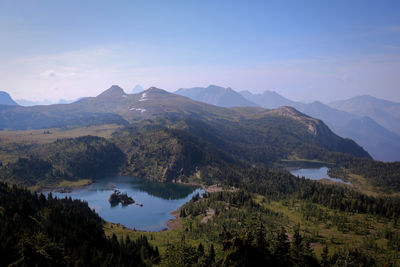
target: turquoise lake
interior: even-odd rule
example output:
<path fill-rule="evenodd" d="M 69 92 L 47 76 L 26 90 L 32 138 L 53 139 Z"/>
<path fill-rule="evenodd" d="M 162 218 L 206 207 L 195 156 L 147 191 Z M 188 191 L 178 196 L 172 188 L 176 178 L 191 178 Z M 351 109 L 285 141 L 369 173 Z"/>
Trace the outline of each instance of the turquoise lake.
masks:
<path fill-rule="evenodd" d="M 321 167 L 319 168 L 304 168 L 292 170 L 289 172 L 292 174 L 299 177 L 304 177 L 313 180 L 327 179 L 336 182 L 347 184 L 352 184 L 348 182 L 344 182 L 342 179 L 331 177 L 329 176 L 327 167 Z"/>
<path fill-rule="evenodd" d="M 105 179 L 97 180 L 95 183 L 80 189 L 65 193 L 57 192 L 52 192 L 53 196 L 60 198 L 69 197 L 73 199 L 79 199 L 88 202 L 88 205 L 98 213 L 101 217 L 107 221 L 120 224 L 133 229 L 147 231 L 159 231 L 167 228 L 167 222 L 174 218 L 170 213 L 177 209 L 190 200 L 196 194 L 203 194 L 204 190 L 196 187 L 170 183 L 159 183 L 131 177 L 113 177 Z M 119 205 L 115 206 L 111 206 L 108 200 L 115 189 L 119 190 L 121 193 L 125 193 L 135 200 L 135 204 L 124 206 Z M 136 205 L 138 203 L 144 206 Z"/>

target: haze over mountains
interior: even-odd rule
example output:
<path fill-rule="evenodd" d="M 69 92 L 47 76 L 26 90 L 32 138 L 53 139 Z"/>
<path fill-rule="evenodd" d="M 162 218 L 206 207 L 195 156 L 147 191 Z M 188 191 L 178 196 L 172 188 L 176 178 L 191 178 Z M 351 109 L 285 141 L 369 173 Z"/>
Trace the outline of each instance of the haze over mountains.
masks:
<path fill-rule="evenodd" d="M 289 105 L 310 116 L 323 120 L 333 131 L 341 136 L 351 138 L 366 149 L 376 159 L 384 161 L 400 161 L 400 135 L 395 131 L 392 132 L 373 119 L 377 118 L 386 125 L 395 124 L 390 128 L 394 130 L 398 127 L 400 120 L 400 104 L 391 102 L 391 105 L 385 105 L 387 101 L 374 98 L 370 96 L 358 98 L 357 102 L 353 101 L 349 102 L 336 102 L 330 105 L 327 105 L 317 101 L 307 104 L 290 100 L 281 96 L 275 92 L 267 91 L 262 94 L 252 94 L 248 92 L 241 92 L 241 94 L 256 103 L 265 108 L 275 108 L 284 105 Z M 335 104 L 337 106 L 341 105 L 342 109 L 334 109 Z M 368 102 L 374 103 L 373 108 Z M 381 117 L 376 114 L 386 114 Z M 393 112 L 385 106 L 392 108 Z M 386 116 L 389 119 L 385 120 Z M 396 106 L 398 111 L 396 112 Z"/>
<path fill-rule="evenodd" d="M 240 94 L 247 99 L 255 103 L 258 103 L 261 107 L 270 108 L 277 108 L 281 106 L 293 106 L 297 103 L 295 102 L 285 98 L 277 93 L 272 91 L 265 91 L 264 93 L 260 94 L 254 94 L 248 91 L 241 91 Z"/>
<path fill-rule="evenodd" d="M 135 86 L 131 91 L 130 93 L 133 94 L 140 93 L 144 91 L 145 89 L 140 85 L 135 85 Z"/>
<path fill-rule="evenodd" d="M 22 106 L 30 106 L 43 105 L 62 104 L 67 104 L 72 103 L 80 99 L 79 97 L 79 99 L 75 99 L 71 100 L 61 99 L 57 102 L 53 102 L 49 100 L 35 101 L 28 100 L 24 99 L 19 99 L 15 100 L 16 103 Z"/>
<path fill-rule="evenodd" d="M 56 104 L 50 101 L 45 99 L 46 100 L 39 101 L 35 101 L 24 99 L 16 99 L 15 102 L 22 106 L 28 106 L 43 105 L 47 105 Z"/>
<path fill-rule="evenodd" d="M 236 92 L 230 88 L 224 88 L 219 86 L 211 85 L 207 87 L 181 88 L 174 92 L 176 94 L 188 97 L 194 100 L 199 101 L 218 106 L 225 107 L 241 107 L 245 106 L 252 107 L 258 107 L 258 105 L 250 101 Z"/>
<path fill-rule="evenodd" d="M 35 129 L 57 127 L 69 127 L 107 123 L 126 124 L 133 121 L 151 118 L 158 115 L 179 116 L 183 114 L 201 118 L 217 117 L 226 119 L 241 118 L 251 115 L 256 116 L 265 112 L 260 108 L 274 109 L 283 106 L 290 106 L 310 116 L 321 120 L 326 123 L 328 127 L 341 136 L 351 138 L 363 147 L 376 159 L 386 161 L 400 161 L 400 139 L 399 135 L 387 129 L 370 117 L 364 115 L 373 114 L 390 113 L 391 110 L 396 110 L 396 103 L 388 104 L 374 98 L 374 112 L 369 113 L 368 109 L 362 109 L 352 108 L 351 102 L 337 102 L 327 105 L 317 101 L 309 104 L 293 101 L 282 96 L 275 92 L 267 91 L 261 94 L 254 94 L 248 91 L 237 92 L 229 88 L 225 88 L 214 85 L 177 90 L 174 94 L 153 87 L 143 91 L 141 86 L 137 85 L 133 91 L 142 92 L 135 94 L 127 94 L 116 84 L 96 97 L 87 97 L 70 104 L 58 105 L 24 107 L 18 106 L 0 106 L 0 129 Z M 396 119 L 396 112 L 392 112 L 392 121 Z M 342 110 L 333 108 L 333 106 L 342 106 Z M 354 103 L 360 106 L 361 99 Z M 239 109 L 237 107 L 253 107 Z M 236 107 L 227 109 L 222 107 Z M 353 112 L 342 111 L 346 109 Z M 378 109 L 383 106 L 382 111 Z M 197 101 L 192 101 L 189 98 Z"/>
<path fill-rule="evenodd" d="M 258 106 L 269 109 L 277 108 L 281 106 L 291 106 L 308 115 L 322 120 L 336 133 L 344 137 L 351 138 L 366 149 L 376 159 L 386 161 L 400 161 L 400 135 L 395 130 L 399 127 L 400 113 L 400 104 L 378 99 L 370 97 L 353 98 L 351 102 L 337 102 L 327 105 L 317 101 L 307 104 L 300 102 L 293 101 L 282 96 L 275 92 L 267 91 L 261 94 L 254 94 L 248 91 L 236 92 L 229 88 L 229 98 L 220 92 L 224 91 L 222 87 L 218 87 L 213 97 L 213 91 L 206 88 L 199 87 L 183 90 L 181 89 L 176 92 L 196 100 L 217 105 L 222 102 L 224 106 Z M 244 102 L 228 101 L 231 99 L 238 99 L 240 95 L 252 103 L 250 104 L 241 104 Z M 341 105 L 342 110 L 334 108 L 335 104 L 337 106 Z M 395 126 L 385 128 L 382 124 Z M 367 101 L 363 107 L 363 99 Z M 375 118 L 381 122 L 381 124 L 374 120 Z"/>
<path fill-rule="evenodd" d="M 38 129 L 56 127 L 76 127 L 109 123 L 127 125 L 134 122 L 150 120 L 163 120 L 164 124 L 173 122 L 174 127 L 183 127 L 187 132 L 191 129 L 198 129 L 191 134 L 207 139 L 222 150 L 226 149 L 230 151 L 236 147 L 237 151 L 248 151 L 250 147 L 254 147 L 251 157 L 256 161 L 257 150 L 266 151 L 274 157 L 284 158 L 310 150 L 315 152 L 310 155 L 322 153 L 320 149 L 351 154 L 360 157 L 371 157 L 368 153 L 351 140 L 342 138 L 333 133 L 322 121 L 309 117 L 290 107 L 286 107 L 270 110 L 254 107 L 225 108 L 197 101 L 153 87 L 138 94 L 126 94 L 120 86 L 115 85 L 97 96 L 84 98 L 71 104 L 27 107 L 15 106 L 0 106 L 0 129 Z M 266 148 L 259 150 L 260 143 L 265 143 Z M 175 125 L 176 121 L 182 121 Z"/>
<path fill-rule="evenodd" d="M 81 98 L 66 100 L 68 99 L 60 99 L 57 101 L 51 101 L 47 99 L 42 100 L 38 101 L 34 101 L 26 99 L 17 99 L 15 100 L 16 104 L 23 106 L 29 106 L 44 105 L 63 104 L 69 104 L 77 101 L 83 98 L 84 97 L 79 97 Z M 136 94 L 144 91 L 145 89 L 140 85 L 135 85 L 133 89 L 128 93 L 132 94 Z"/>
<path fill-rule="evenodd" d="M 384 127 L 397 134 L 400 135 L 400 103 L 393 102 L 388 100 L 378 99 L 367 95 L 363 95 L 346 100 L 336 101 L 329 104 L 331 107 L 357 115 L 362 116 L 367 116 L 371 118 L 378 123 Z"/>

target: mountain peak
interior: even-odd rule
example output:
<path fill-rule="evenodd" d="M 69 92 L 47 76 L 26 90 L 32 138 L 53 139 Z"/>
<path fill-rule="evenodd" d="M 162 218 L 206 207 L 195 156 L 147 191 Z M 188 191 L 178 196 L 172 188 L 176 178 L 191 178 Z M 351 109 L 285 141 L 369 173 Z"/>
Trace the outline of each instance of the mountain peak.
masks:
<path fill-rule="evenodd" d="M 219 86 L 210 84 L 207 88 L 208 89 L 226 89 L 223 87 Z"/>
<path fill-rule="evenodd" d="M 3 105 L 10 105 L 14 106 L 18 105 L 11 97 L 7 92 L 1 91 L 0 92 L 0 104 Z"/>
<path fill-rule="evenodd" d="M 162 94 L 167 95 L 172 94 L 166 91 L 166 90 L 155 87 L 151 87 L 149 88 L 148 89 L 144 91 L 144 93 L 151 94 Z"/>
<path fill-rule="evenodd" d="M 198 101 L 222 107 L 254 107 L 258 106 L 258 105 L 248 100 L 240 94 L 235 91 L 229 87 L 226 88 L 215 85 L 210 85 L 207 87 L 201 87 L 185 88 L 181 88 L 173 93 L 184 96 L 192 99 Z"/>
<path fill-rule="evenodd" d="M 260 95 L 268 97 L 273 97 L 271 96 L 275 97 L 279 97 L 283 98 L 282 96 L 275 91 L 267 90 L 266 90 Z"/>
<path fill-rule="evenodd" d="M 305 125 L 310 133 L 316 136 L 319 132 L 321 122 L 317 119 L 308 116 L 300 112 L 294 108 L 289 106 L 283 106 L 278 108 L 268 111 L 268 113 L 284 117 L 290 118 L 294 120 L 298 121 Z"/>
<path fill-rule="evenodd" d="M 277 93 L 278 92 L 272 91 L 267 90 L 262 93 L 254 94 L 248 91 L 242 91 L 241 94 L 247 99 L 254 102 L 255 103 L 264 108 L 270 109 L 277 108 L 281 106 L 292 106 L 296 103 L 284 97 Z"/>
<path fill-rule="evenodd" d="M 141 85 L 137 84 L 138 85 L 134 85 L 136 86 L 132 89 L 131 94 L 135 94 L 140 93 L 144 91 L 144 89 Z"/>
<path fill-rule="evenodd" d="M 118 97 L 124 95 L 125 95 L 125 93 L 122 88 L 117 85 L 112 85 L 111 87 L 100 94 L 96 97 L 104 98 L 102 97 L 108 97 L 106 98 L 113 97 Z"/>
<path fill-rule="evenodd" d="M 272 110 L 272 111 L 283 115 L 290 116 L 304 116 L 308 117 L 308 116 L 300 112 L 294 108 L 290 106 L 282 106 L 280 107 Z"/>

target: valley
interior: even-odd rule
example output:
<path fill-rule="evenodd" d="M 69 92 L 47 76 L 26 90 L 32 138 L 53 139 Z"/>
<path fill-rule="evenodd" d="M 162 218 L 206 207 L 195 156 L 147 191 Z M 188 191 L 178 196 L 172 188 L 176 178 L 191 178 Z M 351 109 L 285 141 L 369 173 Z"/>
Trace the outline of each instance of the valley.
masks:
<path fill-rule="evenodd" d="M 400 1 L 150 1 L 45 1 L 0 1 L 0 267 L 345 267 L 400 267 Z"/>
<path fill-rule="evenodd" d="M 380 265 L 388 262 L 399 264 L 398 246 L 400 203 L 398 181 L 399 163 L 386 163 L 373 160 L 367 151 L 352 140 L 339 137 L 322 121 L 308 116 L 288 106 L 269 110 L 256 107 L 224 108 L 201 103 L 154 88 L 135 95 L 128 95 L 114 86 L 98 96 L 63 105 L 63 109 L 79 113 L 83 103 L 90 104 L 83 107 L 90 118 L 90 113 L 118 115 L 125 123 L 121 124 L 81 124 L 79 120 L 60 128 L 49 128 L 1 131 L 0 179 L 5 182 L 28 188 L 32 191 L 53 190 L 52 198 L 88 201 L 86 205 L 102 217 L 101 229 L 108 238 L 139 240 L 145 238 L 150 246 L 158 249 L 160 259 L 152 261 L 168 265 L 180 259 L 196 264 L 232 265 L 237 255 L 250 255 L 258 250 L 257 260 L 282 265 L 297 261 L 317 266 L 325 261 L 331 263 L 348 260 L 370 265 Z M 107 199 L 115 188 L 133 198 L 138 204 L 112 207 Z M 286 168 L 293 167 L 306 169 L 317 165 L 325 167 L 317 180 L 302 178 L 301 172 L 291 174 Z M 172 188 L 193 188 L 188 185 L 198 185 L 202 188 L 215 188 L 219 190 L 191 189 L 181 196 L 174 197 L 177 193 Z M 42 107 L 39 113 L 53 111 L 57 106 Z M 320 178 L 328 175 L 340 179 L 340 183 Z M 240 256 L 240 261 L 251 262 L 254 257 Z M 21 123 L 18 128 L 29 127 Z M 161 231 L 171 225 L 172 229 Z M 137 112 L 137 108 L 147 110 Z"/>

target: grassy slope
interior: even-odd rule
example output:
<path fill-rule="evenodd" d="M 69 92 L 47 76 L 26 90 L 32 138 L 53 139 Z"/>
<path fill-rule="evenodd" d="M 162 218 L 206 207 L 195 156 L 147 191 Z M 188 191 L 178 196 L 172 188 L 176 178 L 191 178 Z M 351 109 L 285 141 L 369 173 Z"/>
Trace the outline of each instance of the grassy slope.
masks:
<path fill-rule="evenodd" d="M 368 253 L 382 263 L 389 260 L 395 263 L 396 266 L 400 265 L 400 254 L 388 246 L 388 241 L 385 237 L 385 232 L 400 233 L 400 224 L 394 225 L 393 221 L 382 217 L 363 214 L 344 212 L 329 209 L 319 205 L 314 205 L 313 210 L 320 210 L 324 216 L 331 219 L 326 220 L 322 219 L 314 213 L 301 208 L 308 203 L 296 200 L 282 201 L 268 201 L 262 196 L 254 196 L 255 201 L 265 207 L 281 215 L 278 219 L 274 218 L 275 229 L 282 226 L 286 228 L 290 239 L 293 234 L 293 228 L 300 224 L 301 228 L 301 234 L 305 236 L 311 242 L 311 246 L 317 257 L 320 258 L 324 246 L 327 245 L 331 254 L 336 250 L 340 248 L 351 247 L 357 247 Z M 156 232 L 149 232 L 135 231 L 116 224 L 107 223 L 104 227 L 105 233 L 109 236 L 115 234 L 119 237 L 127 235 L 133 239 L 145 235 L 149 239 L 150 243 L 159 247 L 161 255 L 163 256 L 168 244 L 179 242 L 184 235 L 187 243 L 196 246 L 200 243 L 205 244 L 209 244 L 214 235 L 219 233 L 208 234 L 204 234 L 199 237 L 192 233 L 204 227 L 209 227 L 213 231 L 217 231 L 215 224 L 221 220 L 217 218 L 213 218 L 204 225 L 200 222 L 204 218 L 204 214 L 194 217 L 180 218 L 183 224 L 183 228 Z M 218 256 L 222 256 L 222 245 L 213 241 Z M 188 230 L 192 227 L 192 231 Z"/>
<path fill-rule="evenodd" d="M 72 138 L 89 135 L 97 136 L 106 138 L 110 138 L 113 132 L 122 127 L 115 124 L 106 124 L 102 125 L 67 129 L 62 129 L 58 128 L 54 129 L 29 130 L 13 131 L 4 130 L 0 132 L 0 162 L 6 163 L 11 161 L 15 161 L 21 154 L 21 150 L 32 145 L 39 144 L 45 144 L 53 142 L 59 139 L 68 138 Z"/>
<path fill-rule="evenodd" d="M 81 188 L 90 184 L 94 182 L 90 179 L 82 179 L 75 181 L 61 180 L 59 183 L 55 184 L 48 184 L 42 185 L 38 184 L 33 186 L 29 186 L 28 189 L 31 191 L 35 192 L 45 190 L 70 190 L 74 189 Z"/>
<path fill-rule="evenodd" d="M 260 196 L 255 199 L 271 210 L 282 213 L 289 218 L 289 223 L 287 226 L 291 229 L 300 223 L 303 233 L 312 240 L 311 244 L 317 255 L 320 255 L 324 244 L 327 244 L 331 251 L 340 247 L 346 247 L 346 246 L 363 248 L 371 252 L 376 253 L 376 256 L 383 258 L 385 257 L 384 253 L 396 255 L 395 251 L 387 248 L 387 239 L 384 238 L 384 233 L 387 228 L 395 232 L 399 232 L 399 226 L 394 227 L 392 221 L 385 218 L 373 216 L 369 214 L 361 214 L 331 210 L 320 205 L 312 205 L 321 210 L 332 218 L 343 218 L 345 223 L 336 223 L 331 220 L 323 221 L 309 212 L 302 210 L 301 206 L 306 204 L 301 201 L 295 201 L 291 203 L 283 201 L 278 202 L 274 201 L 267 203 L 263 202 L 263 197 Z M 379 247 L 380 253 L 374 250 L 375 243 Z M 400 258 L 397 258 L 398 263 L 400 263 Z"/>

